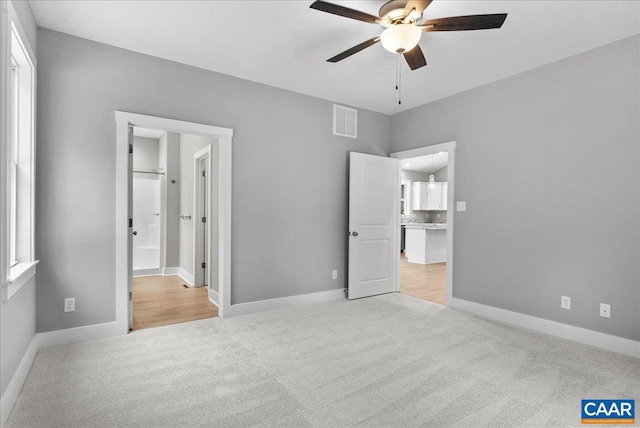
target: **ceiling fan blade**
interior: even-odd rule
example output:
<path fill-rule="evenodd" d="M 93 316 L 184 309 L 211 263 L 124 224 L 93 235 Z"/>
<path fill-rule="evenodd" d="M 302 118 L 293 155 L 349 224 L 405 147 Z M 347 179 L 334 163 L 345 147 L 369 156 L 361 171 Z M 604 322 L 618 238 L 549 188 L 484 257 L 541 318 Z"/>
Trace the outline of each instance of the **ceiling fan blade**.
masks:
<path fill-rule="evenodd" d="M 501 28 L 507 16 L 506 12 L 505 14 L 494 14 L 480 15 L 462 16 L 436 19 L 424 21 L 418 26 L 423 32 L 444 31 L 454 31 L 475 30 Z"/>
<path fill-rule="evenodd" d="M 325 2 L 320 0 L 316 0 L 315 2 L 311 4 L 310 8 L 329 13 L 353 19 L 365 22 L 372 23 L 376 23 L 382 19 L 378 17 L 356 10 L 341 6 L 336 4 Z"/>
<path fill-rule="evenodd" d="M 409 15 L 411 11 L 415 9 L 418 15 L 421 15 L 426 8 L 431 4 L 432 0 L 409 0 L 406 5 L 404 11 L 404 15 L 407 16 Z"/>
<path fill-rule="evenodd" d="M 427 65 L 426 60 L 422 51 L 419 45 L 417 45 L 409 51 L 404 53 L 403 55 L 412 71 L 422 67 Z"/>
<path fill-rule="evenodd" d="M 380 35 L 375 37 L 357 45 L 331 58 L 326 61 L 330 62 L 335 63 L 340 61 L 362 50 L 375 44 L 380 41 Z"/>

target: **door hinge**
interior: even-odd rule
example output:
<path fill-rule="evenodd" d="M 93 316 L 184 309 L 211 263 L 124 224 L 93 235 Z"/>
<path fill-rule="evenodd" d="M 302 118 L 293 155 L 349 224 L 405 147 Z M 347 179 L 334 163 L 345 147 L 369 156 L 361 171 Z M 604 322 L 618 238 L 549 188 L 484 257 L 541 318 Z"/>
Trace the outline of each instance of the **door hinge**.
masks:
<path fill-rule="evenodd" d="M 132 154 L 133 154 L 133 144 L 129 144 L 129 153 Z"/>
<path fill-rule="evenodd" d="M 206 223 L 206 217 L 202 217 L 202 223 Z"/>
<path fill-rule="evenodd" d="M 129 295 L 129 301 L 132 301 L 132 293 L 130 290 Z"/>
<path fill-rule="evenodd" d="M 204 262 L 201 263 L 201 268 L 204 269 L 205 269 L 206 265 L 206 263 Z"/>
<path fill-rule="evenodd" d="M 203 169 L 202 174 L 203 175 L 201 176 L 206 177 L 206 173 Z"/>
<path fill-rule="evenodd" d="M 128 225 L 129 223 L 129 228 L 132 228 L 133 226 L 132 218 L 129 218 L 129 222 Z"/>

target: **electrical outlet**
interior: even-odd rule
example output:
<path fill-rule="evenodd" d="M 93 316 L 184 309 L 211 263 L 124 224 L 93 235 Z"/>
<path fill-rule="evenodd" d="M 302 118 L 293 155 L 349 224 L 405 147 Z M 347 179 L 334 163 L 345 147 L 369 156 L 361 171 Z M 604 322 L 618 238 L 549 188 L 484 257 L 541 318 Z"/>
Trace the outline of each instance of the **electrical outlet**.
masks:
<path fill-rule="evenodd" d="M 600 316 L 606 318 L 611 318 L 611 305 L 609 304 L 600 303 Z"/>
<path fill-rule="evenodd" d="M 457 211 L 462 211 L 462 212 L 466 211 L 466 201 L 457 201 Z"/>
<path fill-rule="evenodd" d="M 65 298 L 64 303 L 64 312 L 74 312 L 75 310 L 75 298 Z"/>
<path fill-rule="evenodd" d="M 337 270 L 333 270 L 332 273 L 332 280 L 336 280 L 338 277 L 338 272 Z"/>
<path fill-rule="evenodd" d="M 571 309 L 571 297 L 567 296 L 561 296 L 561 308 L 569 310 Z"/>

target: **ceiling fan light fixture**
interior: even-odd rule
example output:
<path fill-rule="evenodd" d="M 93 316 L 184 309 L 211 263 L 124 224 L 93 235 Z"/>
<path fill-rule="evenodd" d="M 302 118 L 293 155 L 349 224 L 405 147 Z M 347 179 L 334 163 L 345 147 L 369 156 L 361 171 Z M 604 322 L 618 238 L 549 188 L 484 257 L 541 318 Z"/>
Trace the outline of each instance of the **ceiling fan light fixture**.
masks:
<path fill-rule="evenodd" d="M 422 32 L 418 27 L 413 24 L 396 24 L 384 30 L 380 36 L 380 40 L 384 48 L 390 52 L 395 53 L 401 53 L 408 52 L 416 46 L 420 40 Z"/>

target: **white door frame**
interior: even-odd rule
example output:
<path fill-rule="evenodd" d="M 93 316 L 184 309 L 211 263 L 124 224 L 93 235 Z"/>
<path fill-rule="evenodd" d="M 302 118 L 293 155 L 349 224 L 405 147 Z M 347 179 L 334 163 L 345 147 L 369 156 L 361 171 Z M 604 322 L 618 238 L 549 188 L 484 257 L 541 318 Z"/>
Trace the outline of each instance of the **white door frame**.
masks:
<path fill-rule="evenodd" d="M 194 196 L 193 201 L 194 205 L 193 210 L 194 223 L 193 232 L 193 268 L 194 286 L 199 286 L 199 282 L 203 274 L 198 272 L 202 269 L 199 265 L 202 261 L 201 254 L 201 249 L 203 233 L 204 231 L 210 238 L 207 242 L 206 258 L 205 262 L 210 269 L 212 263 L 211 258 L 211 245 L 212 241 L 210 232 L 211 208 L 211 198 L 207 196 L 205 211 L 206 222 L 202 223 L 200 216 L 201 210 L 201 186 L 200 181 L 202 169 L 201 165 L 201 161 L 205 160 L 208 164 L 208 173 L 205 178 L 206 184 L 206 189 L 211 190 L 211 155 L 212 149 L 210 144 L 194 154 Z M 202 282 L 210 286 L 211 284 L 211 278 L 202 278 Z"/>
<path fill-rule="evenodd" d="M 219 316 L 223 317 L 225 311 L 231 306 L 231 247 L 232 145 L 233 129 L 120 111 L 115 111 L 116 127 L 116 204 L 115 215 L 116 237 L 116 251 L 115 255 L 116 267 L 115 286 L 117 331 L 125 335 L 128 331 L 129 285 L 128 268 L 132 255 L 128 248 L 130 233 L 128 225 L 129 194 L 128 189 L 129 171 L 132 167 L 129 161 L 128 130 L 129 126 L 157 129 L 175 132 L 218 138 L 220 153 L 219 159 L 220 197 L 219 264 Z"/>
<path fill-rule="evenodd" d="M 448 158 L 447 181 L 448 185 L 447 198 L 447 241 L 446 284 L 446 304 L 451 305 L 453 297 L 453 246 L 455 197 L 454 195 L 455 187 L 454 183 L 455 175 L 455 152 L 456 142 L 452 141 L 394 153 L 389 156 L 400 160 L 434 154 L 445 151 L 448 152 Z M 398 250 L 397 255 L 398 259 L 397 282 L 397 291 L 399 291 L 400 277 L 400 253 Z M 397 227 L 399 231 L 401 221 L 400 216 Z"/>

